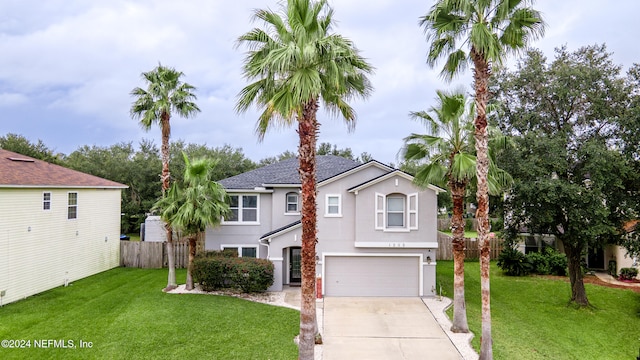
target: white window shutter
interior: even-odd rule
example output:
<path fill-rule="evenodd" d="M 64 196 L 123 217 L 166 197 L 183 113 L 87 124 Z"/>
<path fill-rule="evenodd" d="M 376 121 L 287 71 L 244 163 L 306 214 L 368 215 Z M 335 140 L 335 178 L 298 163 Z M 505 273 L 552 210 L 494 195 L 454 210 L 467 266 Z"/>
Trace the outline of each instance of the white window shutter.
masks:
<path fill-rule="evenodd" d="M 384 230 L 385 226 L 385 195 L 379 193 L 375 193 L 375 230 Z"/>
<path fill-rule="evenodd" d="M 408 194 L 408 214 L 409 220 L 408 222 L 410 230 L 418 230 L 418 193 Z"/>

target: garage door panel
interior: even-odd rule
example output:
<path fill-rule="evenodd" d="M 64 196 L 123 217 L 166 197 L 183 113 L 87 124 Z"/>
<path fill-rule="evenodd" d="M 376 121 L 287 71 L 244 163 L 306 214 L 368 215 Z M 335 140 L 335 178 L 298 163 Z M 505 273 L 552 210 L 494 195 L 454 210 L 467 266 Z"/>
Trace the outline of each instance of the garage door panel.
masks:
<path fill-rule="evenodd" d="M 325 296 L 419 296 L 419 256 L 325 256 Z"/>

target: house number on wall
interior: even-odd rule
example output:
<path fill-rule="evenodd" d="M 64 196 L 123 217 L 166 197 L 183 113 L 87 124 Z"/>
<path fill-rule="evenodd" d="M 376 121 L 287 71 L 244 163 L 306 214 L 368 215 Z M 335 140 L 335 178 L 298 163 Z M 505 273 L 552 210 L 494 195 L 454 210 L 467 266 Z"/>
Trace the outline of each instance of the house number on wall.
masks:
<path fill-rule="evenodd" d="M 404 242 L 402 243 L 389 243 L 389 247 L 405 247 L 405 243 Z"/>

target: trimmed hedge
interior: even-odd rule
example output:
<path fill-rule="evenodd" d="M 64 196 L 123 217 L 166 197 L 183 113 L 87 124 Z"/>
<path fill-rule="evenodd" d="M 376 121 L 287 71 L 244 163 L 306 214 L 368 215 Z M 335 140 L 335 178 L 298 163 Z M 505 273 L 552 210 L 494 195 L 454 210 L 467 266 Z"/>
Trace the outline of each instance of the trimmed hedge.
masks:
<path fill-rule="evenodd" d="M 637 277 L 638 273 L 638 269 L 634 268 L 621 268 L 620 271 L 619 279 L 622 280 L 633 280 Z"/>
<path fill-rule="evenodd" d="M 196 257 L 193 264 L 193 275 L 195 279 L 205 291 L 213 291 L 221 289 L 238 289 L 244 292 L 264 292 L 274 283 L 274 265 L 270 260 L 252 258 L 232 256 L 228 252 L 220 251 L 216 252 L 207 252 L 200 256 Z"/>

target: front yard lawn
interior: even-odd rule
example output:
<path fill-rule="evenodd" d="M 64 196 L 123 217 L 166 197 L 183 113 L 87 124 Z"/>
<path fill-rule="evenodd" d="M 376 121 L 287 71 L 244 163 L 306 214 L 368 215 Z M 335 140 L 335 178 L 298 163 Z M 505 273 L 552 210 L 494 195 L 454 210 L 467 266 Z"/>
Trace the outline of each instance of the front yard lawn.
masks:
<path fill-rule="evenodd" d="M 0 359 L 47 358 L 84 359 L 183 359 L 187 358 L 220 359 L 296 359 L 298 350 L 292 340 L 299 330 L 299 311 L 224 296 L 166 294 L 160 291 L 166 285 L 167 269 L 145 269 L 117 268 L 73 283 L 68 287 L 61 287 L 0 308 L 0 340 L 22 340 L 24 346 L 29 340 L 31 348 L 14 349 L 0 348 Z M 66 346 L 72 341 L 75 348 L 59 348 L 61 342 L 47 342 L 42 340 L 62 340 Z M 178 279 L 185 279 L 184 270 L 178 270 Z M 43 344 L 50 348 L 42 348 Z"/>
<path fill-rule="evenodd" d="M 587 295 L 594 308 L 579 309 L 567 305 L 570 298 L 570 284 L 564 279 L 556 279 L 537 276 L 521 277 L 510 277 L 503 275 L 500 269 L 492 262 L 491 271 L 491 310 L 494 359 L 636 359 L 640 345 L 638 333 L 640 327 L 640 294 L 630 290 L 614 289 L 585 283 Z M 471 344 L 479 351 L 481 323 L 481 307 L 479 266 L 477 262 L 465 262 L 465 294 L 470 330 L 476 334 Z M 453 297 L 453 261 L 437 261 L 437 279 L 448 297 Z M 453 316 L 450 308 L 448 315 Z"/>

